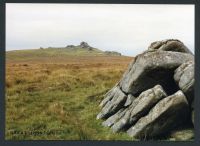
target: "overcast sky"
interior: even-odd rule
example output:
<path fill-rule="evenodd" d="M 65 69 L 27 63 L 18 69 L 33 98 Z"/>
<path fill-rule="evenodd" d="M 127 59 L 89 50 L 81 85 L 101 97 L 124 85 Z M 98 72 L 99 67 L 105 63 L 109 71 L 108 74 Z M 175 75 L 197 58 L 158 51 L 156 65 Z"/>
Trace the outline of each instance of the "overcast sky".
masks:
<path fill-rule="evenodd" d="M 134 56 L 147 48 L 151 42 L 164 39 L 172 38 L 179 39 L 194 52 L 194 5 L 157 5 L 113 4 L 6 4 L 6 50 L 31 49 L 42 47 L 60 47 L 68 45 L 78 45 L 81 41 L 85 41 L 92 46 L 104 50 L 113 50 L 118 51 L 125 55 Z"/>

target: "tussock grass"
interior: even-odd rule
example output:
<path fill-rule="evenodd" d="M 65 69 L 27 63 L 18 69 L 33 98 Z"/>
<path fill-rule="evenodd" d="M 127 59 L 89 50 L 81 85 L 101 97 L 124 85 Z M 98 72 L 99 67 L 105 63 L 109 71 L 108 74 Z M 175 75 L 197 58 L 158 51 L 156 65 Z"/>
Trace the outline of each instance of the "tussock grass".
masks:
<path fill-rule="evenodd" d="M 96 115 L 100 110 L 98 106 L 104 95 L 121 77 L 127 66 L 132 59 L 128 57 L 111 57 L 105 56 L 93 57 L 73 56 L 75 57 L 64 58 L 56 57 L 49 61 L 42 58 L 38 58 L 34 60 L 18 60 L 16 57 L 11 60 L 7 59 L 6 68 L 6 139 L 13 140 L 131 140 L 126 133 L 121 133 L 113 134 L 111 130 L 102 126 L 101 124 L 102 120 L 96 120 Z"/>

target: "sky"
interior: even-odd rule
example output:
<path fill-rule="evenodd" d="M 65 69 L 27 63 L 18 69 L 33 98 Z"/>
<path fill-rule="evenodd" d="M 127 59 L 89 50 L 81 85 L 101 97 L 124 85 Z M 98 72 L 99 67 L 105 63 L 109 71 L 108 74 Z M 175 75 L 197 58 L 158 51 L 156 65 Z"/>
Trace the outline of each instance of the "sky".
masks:
<path fill-rule="evenodd" d="M 82 41 L 86 41 L 90 46 L 98 48 L 102 50 L 118 51 L 124 55 L 130 56 L 134 56 L 142 52 L 147 49 L 151 42 L 172 38 L 181 40 L 188 48 L 194 52 L 194 5 L 174 5 L 126 4 L 14 4 L 10 3 L 6 5 L 6 51 L 25 49 L 37 49 L 40 47 L 64 47 L 68 45 L 77 45 Z"/>

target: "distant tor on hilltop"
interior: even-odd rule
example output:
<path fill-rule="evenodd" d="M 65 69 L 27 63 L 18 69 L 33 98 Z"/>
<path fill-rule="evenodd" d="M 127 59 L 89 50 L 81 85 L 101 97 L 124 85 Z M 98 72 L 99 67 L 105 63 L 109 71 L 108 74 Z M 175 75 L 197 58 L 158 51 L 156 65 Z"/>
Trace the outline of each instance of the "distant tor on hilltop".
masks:
<path fill-rule="evenodd" d="M 46 47 L 48 48 L 41 47 L 38 49 L 31 49 L 19 50 L 7 51 L 6 54 L 6 59 L 11 59 L 15 58 L 17 59 L 24 58 L 28 58 L 47 57 L 55 57 L 80 56 L 122 56 L 121 53 L 120 53 L 116 51 L 104 51 L 100 49 L 92 47 L 86 42 L 82 41 L 79 45 L 68 45 L 65 47 Z"/>

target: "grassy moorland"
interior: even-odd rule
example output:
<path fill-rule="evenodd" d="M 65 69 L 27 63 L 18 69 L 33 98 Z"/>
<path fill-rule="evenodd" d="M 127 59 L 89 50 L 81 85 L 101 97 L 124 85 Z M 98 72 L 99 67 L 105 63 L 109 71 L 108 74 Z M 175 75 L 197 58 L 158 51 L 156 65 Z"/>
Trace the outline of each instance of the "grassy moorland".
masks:
<path fill-rule="evenodd" d="M 130 62 L 133 58 L 121 56 L 108 56 L 91 54 L 89 55 L 67 55 L 60 53 L 63 55 L 54 55 L 57 53 L 43 54 L 39 53 L 46 50 L 40 50 L 40 52 L 34 53 L 23 51 L 14 51 L 6 53 L 6 139 L 9 140 L 132 140 L 126 133 L 121 133 L 113 134 L 111 130 L 101 125 L 102 121 L 100 120 L 96 120 L 96 116 L 100 109 L 98 106 L 103 97 L 103 95 L 118 81 Z"/>

